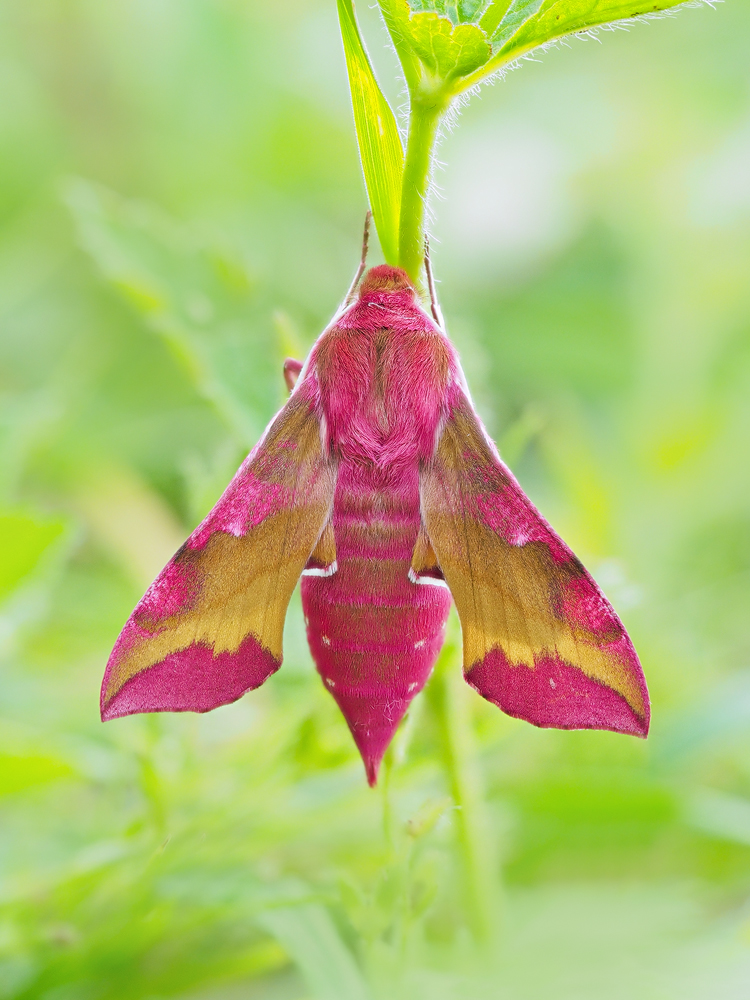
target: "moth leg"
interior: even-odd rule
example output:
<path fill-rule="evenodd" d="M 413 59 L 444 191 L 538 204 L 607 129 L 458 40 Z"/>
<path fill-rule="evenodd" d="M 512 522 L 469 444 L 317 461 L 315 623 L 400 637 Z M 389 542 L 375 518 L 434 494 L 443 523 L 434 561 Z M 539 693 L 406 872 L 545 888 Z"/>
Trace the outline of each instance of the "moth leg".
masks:
<path fill-rule="evenodd" d="M 443 317 L 438 301 L 431 264 L 429 244 L 429 238 L 425 235 L 424 256 L 424 264 L 430 296 L 431 309 L 432 315 L 436 323 L 441 330 L 445 329 Z"/>
<path fill-rule="evenodd" d="M 354 300 L 359 282 L 365 270 L 368 250 L 370 226 L 372 217 L 372 213 L 369 209 L 366 214 L 364 228 L 361 258 L 359 266 L 344 302 L 343 308 L 346 309 Z"/>
<path fill-rule="evenodd" d="M 294 388 L 304 363 L 292 358 L 288 358 L 284 360 L 283 370 L 283 374 L 286 385 L 290 393 Z"/>

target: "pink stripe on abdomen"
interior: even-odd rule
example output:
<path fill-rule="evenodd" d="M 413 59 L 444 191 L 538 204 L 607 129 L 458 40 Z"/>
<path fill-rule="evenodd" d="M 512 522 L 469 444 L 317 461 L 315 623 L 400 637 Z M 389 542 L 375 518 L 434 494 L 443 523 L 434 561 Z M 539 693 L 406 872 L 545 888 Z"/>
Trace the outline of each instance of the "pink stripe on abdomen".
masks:
<path fill-rule="evenodd" d="M 383 475 L 344 463 L 340 468 L 333 514 L 338 569 L 331 577 L 305 576 L 302 580 L 302 598 L 310 647 L 321 677 L 344 713 L 365 764 L 370 784 L 374 784 L 381 758 L 411 700 L 425 685 L 442 644 L 451 598 L 447 588 L 413 583 L 407 577 L 420 524 L 417 469 L 403 471 L 401 476 L 383 482 Z"/>

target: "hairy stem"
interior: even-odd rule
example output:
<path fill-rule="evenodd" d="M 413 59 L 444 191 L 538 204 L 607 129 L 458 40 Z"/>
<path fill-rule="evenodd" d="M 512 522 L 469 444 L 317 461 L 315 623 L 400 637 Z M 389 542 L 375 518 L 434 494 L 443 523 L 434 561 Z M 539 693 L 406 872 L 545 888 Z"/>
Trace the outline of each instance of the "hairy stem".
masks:
<path fill-rule="evenodd" d="M 441 116 L 446 108 L 446 102 L 441 96 L 416 98 L 412 96 L 406 154 L 403 175 L 399 235 L 399 264 L 414 281 L 418 281 L 424 257 L 425 215 L 433 153 Z"/>

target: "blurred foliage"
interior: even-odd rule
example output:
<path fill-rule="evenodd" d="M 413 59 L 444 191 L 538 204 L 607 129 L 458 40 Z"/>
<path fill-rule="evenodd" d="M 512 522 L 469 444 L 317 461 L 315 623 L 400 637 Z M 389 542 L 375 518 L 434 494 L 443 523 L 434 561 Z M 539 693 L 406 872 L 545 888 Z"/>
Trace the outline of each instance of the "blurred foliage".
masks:
<path fill-rule="evenodd" d="M 370 791 L 343 720 L 315 674 L 306 649 L 298 600 L 289 611 L 285 666 L 264 688 L 208 716 L 133 717 L 101 726 L 97 694 L 107 653 L 143 588 L 217 495 L 282 398 L 281 359 L 308 346 L 340 303 L 357 263 L 364 202 L 334 0 L 168 0 L 102 4 L 94 0 L 0 4 L 0 462 L 0 997 L 21 1000 L 435 998 L 745 1000 L 750 978 L 750 465 L 750 84 L 747 67 L 750 10 L 736 1 L 548 53 L 475 101 L 442 144 L 433 254 L 449 328 L 462 353 L 478 406 L 531 495 L 601 580 L 637 642 L 652 689 L 655 725 L 647 744 L 611 734 L 540 731 L 503 716 L 464 685 L 456 664 L 456 635 L 398 737 L 380 789 Z M 395 63 L 372 11 L 360 4 L 364 32 L 381 80 L 393 79 Z"/>

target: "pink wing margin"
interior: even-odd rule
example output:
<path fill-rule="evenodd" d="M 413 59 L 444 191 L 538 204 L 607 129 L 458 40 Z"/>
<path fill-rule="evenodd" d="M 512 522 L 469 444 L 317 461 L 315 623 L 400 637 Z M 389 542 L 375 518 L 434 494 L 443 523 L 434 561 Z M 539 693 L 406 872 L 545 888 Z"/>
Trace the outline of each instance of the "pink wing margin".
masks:
<path fill-rule="evenodd" d="M 311 379 L 300 385 L 241 467 L 220 500 L 146 592 L 123 629 L 108 661 L 101 692 L 101 713 L 104 720 L 140 712 L 167 711 L 206 711 L 233 701 L 264 682 L 281 665 L 283 625 L 291 593 L 330 515 L 337 472 L 323 450 Z"/>
<path fill-rule="evenodd" d="M 461 387 L 452 386 L 447 419 L 433 459 L 421 472 L 422 517 L 441 569 L 453 595 L 462 624 L 465 678 L 481 695 L 511 715 L 540 726 L 568 729 L 597 728 L 644 736 L 648 733 L 650 710 L 645 678 L 632 643 L 617 615 L 589 573 L 537 511 L 499 457 Z"/>

